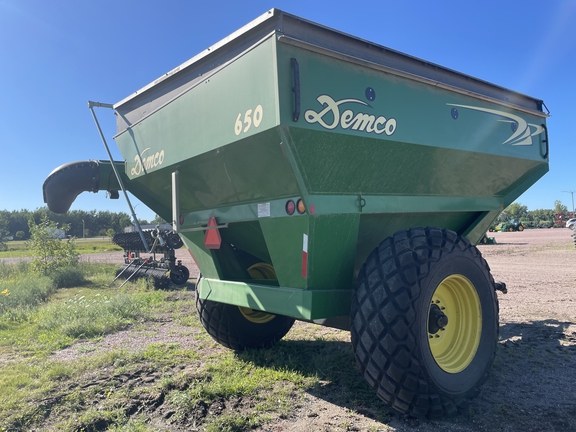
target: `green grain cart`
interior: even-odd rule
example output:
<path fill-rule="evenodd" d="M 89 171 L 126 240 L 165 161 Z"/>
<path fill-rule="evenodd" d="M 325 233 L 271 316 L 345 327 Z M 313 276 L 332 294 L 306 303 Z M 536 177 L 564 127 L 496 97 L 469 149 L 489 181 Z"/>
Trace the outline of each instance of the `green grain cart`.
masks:
<path fill-rule="evenodd" d="M 108 191 L 112 197 L 127 189 L 164 219 L 171 221 L 202 272 L 197 284 L 197 307 L 202 324 L 216 341 L 234 350 L 269 346 L 283 337 L 297 320 L 350 330 L 358 368 L 381 399 L 400 411 L 420 417 L 437 418 L 454 413 L 480 390 L 494 359 L 499 328 L 496 290 L 503 287 L 491 277 L 488 265 L 475 246 L 499 213 L 548 171 L 548 142 L 544 102 L 273 9 L 213 46 L 114 105 L 90 102 L 88 106 L 114 108 L 118 127 L 115 139 L 125 160 L 72 162 L 54 170 L 44 183 L 44 199 L 54 212 L 66 212 L 77 195 L 84 191 Z"/>

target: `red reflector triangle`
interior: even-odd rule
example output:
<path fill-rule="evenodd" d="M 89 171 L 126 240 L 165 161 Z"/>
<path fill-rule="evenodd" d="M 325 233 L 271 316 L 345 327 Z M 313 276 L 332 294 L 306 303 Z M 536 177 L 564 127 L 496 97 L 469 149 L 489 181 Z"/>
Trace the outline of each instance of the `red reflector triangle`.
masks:
<path fill-rule="evenodd" d="M 221 243 L 221 238 L 218 228 L 212 229 L 207 229 L 205 233 L 204 242 L 206 249 L 220 249 Z M 217 226 L 217 222 L 215 217 L 209 217 L 208 228 Z"/>

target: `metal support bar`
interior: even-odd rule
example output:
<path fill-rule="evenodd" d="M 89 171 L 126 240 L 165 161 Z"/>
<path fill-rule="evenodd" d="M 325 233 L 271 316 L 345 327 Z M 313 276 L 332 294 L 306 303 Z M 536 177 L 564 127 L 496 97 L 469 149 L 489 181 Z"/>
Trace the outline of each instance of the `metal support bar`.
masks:
<path fill-rule="evenodd" d="M 88 101 L 88 106 L 91 110 L 92 107 L 100 107 L 113 109 L 113 105 L 99 102 L 92 101 Z"/>
<path fill-rule="evenodd" d="M 135 276 L 140 269 L 147 263 L 147 260 L 144 260 L 142 264 L 137 268 L 135 272 L 130 275 L 120 286 L 119 288 L 123 287 L 131 278 Z"/>
<path fill-rule="evenodd" d="M 180 218 L 179 191 L 179 170 L 175 170 L 177 171 L 172 172 L 172 226 L 174 231 L 179 234 L 187 232 L 206 231 L 211 229 L 228 228 L 228 223 L 210 227 L 201 227 L 195 228 L 181 229 Z"/>
<path fill-rule="evenodd" d="M 173 229 L 176 233 L 180 233 L 180 221 L 179 217 L 180 213 L 179 198 L 179 170 L 177 170 L 172 173 L 172 225 Z"/>
<path fill-rule="evenodd" d="M 133 261 L 129 263 L 128 266 L 123 269 L 114 279 L 108 286 L 109 287 L 111 287 L 117 279 L 118 279 L 131 267 L 134 262 L 135 261 Z"/>
<path fill-rule="evenodd" d="M 116 176 L 118 183 L 120 186 L 124 195 L 131 212 L 133 219 L 147 253 L 151 253 L 148 245 L 135 213 L 134 209 L 131 203 L 119 173 L 116 167 L 111 153 L 106 140 L 100 126 L 96 115 L 92 107 L 100 107 L 109 108 L 113 109 L 113 105 L 98 102 L 88 101 L 88 106 L 92 114 L 93 118 L 95 122 L 101 138 L 106 150 L 110 160 L 112 168 Z"/>
<path fill-rule="evenodd" d="M 190 232 L 205 231 L 214 229 L 227 228 L 228 228 L 229 223 L 224 223 L 224 224 L 208 227 L 204 227 L 192 228 L 180 230 L 181 233 Z"/>

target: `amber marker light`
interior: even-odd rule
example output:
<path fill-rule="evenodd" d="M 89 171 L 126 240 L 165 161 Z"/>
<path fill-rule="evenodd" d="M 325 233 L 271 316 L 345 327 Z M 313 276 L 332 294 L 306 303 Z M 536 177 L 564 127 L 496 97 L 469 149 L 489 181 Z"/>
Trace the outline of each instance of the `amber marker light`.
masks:
<path fill-rule="evenodd" d="M 301 200 L 303 199 L 299 199 L 297 202 L 297 209 L 298 213 L 303 214 L 305 213 L 306 209 L 303 201 Z"/>

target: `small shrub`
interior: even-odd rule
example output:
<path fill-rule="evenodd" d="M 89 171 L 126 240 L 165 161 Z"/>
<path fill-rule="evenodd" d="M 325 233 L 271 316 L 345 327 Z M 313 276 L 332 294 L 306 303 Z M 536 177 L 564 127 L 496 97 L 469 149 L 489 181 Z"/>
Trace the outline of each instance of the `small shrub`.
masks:
<path fill-rule="evenodd" d="M 76 251 L 75 243 L 73 238 L 68 240 L 57 238 L 57 233 L 63 231 L 58 228 L 56 223 L 51 221 L 45 216 L 39 224 L 36 224 L 33 218 L 29 219 L 30 237 L 28 244 L 32 256 L 31 267 L 34 272 L 45 275 L 64 268 L 74 266 L 78 264 L 79 255 Z M 62 226 L 64 231 L 69 228 L 66 226 Z"/>
<path fill-rule="evenodd" d="M 67 288 L 80 286 L 86 283 L 86 280 L 83 271 L 77 267 L 66 267 L 66 268 L 54 271 L 51 276 L 55 287 L 58 288 Z"/>

